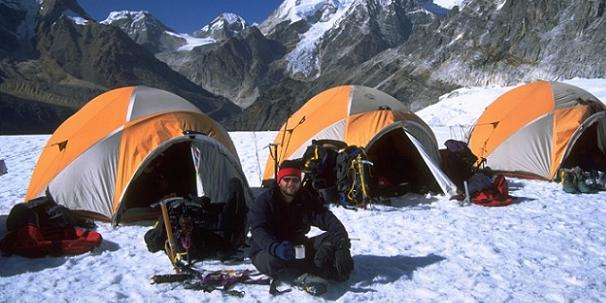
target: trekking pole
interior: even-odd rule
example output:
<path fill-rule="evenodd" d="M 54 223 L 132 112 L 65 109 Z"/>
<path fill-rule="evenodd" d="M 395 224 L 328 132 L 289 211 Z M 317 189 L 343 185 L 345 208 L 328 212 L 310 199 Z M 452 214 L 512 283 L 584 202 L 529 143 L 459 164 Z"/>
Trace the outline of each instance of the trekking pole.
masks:
<path fill-rule="evenodd" d="M 285 138 L 288 128 L 288 122 L 290 118 L 290 110 L 288 113 L 288 116 L 284 125 L 284 128 L 282 132 L 282 137 L 280 143 L 275 145 L 275 153 L 276 157 L 275 158 L 275 162 L 279 164 L 281 159 L 280 158 L 281 155 L 278 154 L 278 145 L 280 146 L 282 153 L 285 152 L 284 149 L 284 144 Z M 277 167 L 276 170 L 276 178 L 277 176 Z"/>
<path fill-rule="evenodd" d="M 256 136 L 255 131 L 252 132 L 253 136 L 254 144 L 256 160 L 257 164 L 257 168 L 259 180 L 260 184 L 262 184 L 262 177 L 263 173 L 261 170 L 259 156 L 259 154 L 257 146 L 257 140 Z"/>
<path fill-rule="evenodd" d="M 281 143 L 282 145 L 281 152 L 282 150 L 280 160 L 288 150 L 289 145 L 292 138 L 293 133 L 295 129 L 303 123 L 305 122 L 306 118 L 304 115 L 297 124 L 293 128 L 289 129 L 286 129 L 285 127 L 285 132 L 288 132 L 289 134 L 287 142 L 286 140 L 286 144 L 284 147 L 284 136 Z"/>
<path fill-rule="evenodd" d="M 273 143 L 268 145 L 269 151 L 274 164 L 274 180 L 277 179 L 278 166 L 279 164 L 277 157 L 277 144 L 273 144 Z"/>

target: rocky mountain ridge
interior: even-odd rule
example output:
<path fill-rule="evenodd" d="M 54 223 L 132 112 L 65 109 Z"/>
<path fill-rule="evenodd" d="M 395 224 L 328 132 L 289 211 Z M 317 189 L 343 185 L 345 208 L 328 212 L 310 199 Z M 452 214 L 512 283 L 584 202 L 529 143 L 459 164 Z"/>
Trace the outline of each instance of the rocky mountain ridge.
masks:
<path fill-rule="evenodd" d="M 0 134 L 50 133 L 65 119 L 93 97 L 110 89 L 132 85 L 146 85 L 168 90 L 184 97 L 216 119 L 221 120 L 240 111 L 238 107 L 225 98 L 214 95 L 203 89 L 155 58 L 151 53 L 136 43 L 119 29 L 96 22 L 89 17 L 75 0 L 14 1 L 10 0 L 0 0 L 0 19 L 4 22 L 0 34 L 10 42 L 0 50 L 0 111 L 1 115 Z M 33 36 L 20 34 L 23 28 L 33 30 Z M 17 16 L 11 19 L 6 16 Z"/>

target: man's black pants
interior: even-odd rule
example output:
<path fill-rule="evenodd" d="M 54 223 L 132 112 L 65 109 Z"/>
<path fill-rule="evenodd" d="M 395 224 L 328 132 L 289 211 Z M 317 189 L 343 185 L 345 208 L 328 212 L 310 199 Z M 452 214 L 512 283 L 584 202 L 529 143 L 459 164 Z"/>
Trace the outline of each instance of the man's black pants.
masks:
<path fill-rule="evenodd" d="M 303 243 L 293 243 L 294 245 L 305 244 L 305 258 L 286 261 L 271 255 L 267 251 L 263 250 L 254 255 L 252 259 L 252 263 L 260 272 L 269 276 L 275 278 L 285 281 L 292 281 L 304 273 L 308 273 L 325 277 L 328 269 L 315 267 L 314 258 L 316 252 L 325 241 L 327 241 L 327 233 L 324 233 L 311 238 L 307 238 Z"/>

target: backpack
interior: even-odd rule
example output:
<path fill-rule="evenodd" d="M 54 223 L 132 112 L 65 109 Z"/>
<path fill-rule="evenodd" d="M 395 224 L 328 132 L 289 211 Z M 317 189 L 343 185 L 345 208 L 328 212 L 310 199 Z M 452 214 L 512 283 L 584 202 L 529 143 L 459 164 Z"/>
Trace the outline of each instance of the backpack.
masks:
<path fill-rule="evenodd" d="M 329 140 L 312 140 L 312 144 L 307 147 L 302 158 L 303 164 L 303 171 L 305 175 L 303 182 L 303 186 L 316 194 L 326 204 L 337 202 L 336 187 L 337 178 L 335 169 L 336 165 L 337 157 L 339 153 L 338 149 L 342 142 Z"/>
<path fill-rule="evenodd" d="M 369 161 L 365 151 L 362 147 L 351 145 L 340 151 L 336 161 L 337 188 L 339 195 L 339 204 L 345 206 L 365 207 L 368 203 L 372 202 L 371 192 L 372 168 L 372 162 Z"/>
<path fill-rule="evenodd" d="M 247 208 L 240 180 L 233 178 L 230 182 L 230 197 L 226 202 L 212 203 L 209 198 L 205 196 L 188 199 L 182 198 L 172 198 L 167 206 L 171 228 L 179 251 L 186 252 L 189 259 L 201 259 L 211 257 L 218 257 L 223 260 L 234 257 L 245 244 L 247 228 Z M 165 249 L 167 238 L 165 230 L 163 217 L 161 215 L 153 228 L 146 232 L 144 238 L 149 251 L 154 252 Z"/>
<path fill-rule="evenodd" d="M 49 255 L 57 256 L 81 254 L 92 250 L 101 244 L 103 238 L 99 233 L 76 227 L 81 226 L 94 227 L 94 223 L 78 218 L 68 209 L 55 203 L 49 195 L 22 203 L 16 204 L 9 213 L 6 223 L 8 233 L 0 242 L 0 248 L 6 255 L 15 254 L 28 257 L 43 257 Z"/>
<path fill-rule="evenodd" d="M 15 230 L 31 220 L 31 216 L 35 215 L 38 221 L 38 225 L 43 226 L 54 225 L 63 227 L 64 226 L 75 226 L 87 228 L 94 228 L 95 226 L 94 221 L 81 218 L 76 215 L 69 209 L 64 206 L 57 204 L 47 191 L 47 195 L 30 200 L 26 203 L 17 204 L 9 215 L 6 222 L 8 231 Z"/>
<path fill-rule="evenodd" d="M 441 166 L 442 169 L 446 174 L 455 184 L 459 189 L 463 189 L 463 181 L 467 180 L 472 177 L 476 170 L 475 164 L 478 159 L 464 142 L 450 139 L 445 142 L 446 150 L 440 150 L 440 154 L 442 159 Z"/>
<path fill-rule="evenodd" d="M 507 182 L 503 175 L 497 175 L 494 179 L 491 186 L 484 189 L 471 195 L 472 196 L 471 201 L 476 204 L 484 206 L 494 207 L 501 206 L 505 206 L 509 205 L 513 203 L 513 197 L 509 195 Z"/>

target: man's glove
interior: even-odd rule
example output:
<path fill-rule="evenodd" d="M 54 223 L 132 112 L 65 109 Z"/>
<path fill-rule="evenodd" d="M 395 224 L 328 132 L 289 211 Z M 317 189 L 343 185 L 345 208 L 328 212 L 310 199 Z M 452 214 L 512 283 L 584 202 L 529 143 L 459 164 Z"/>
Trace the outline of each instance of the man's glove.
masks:
<path fill-rule="evenodd" d="M 341 281 L 348 280 L 349 276 L 353 270 L 354 266 L 353 260 L 350 253 L 350 244 L 349 239 L 345 238 L 338 241 L 336 249 L 334 253 L 334 262 L 337 273 L 337 279 Z"/>
<path fill-rule="evenodd" d="M 282 242 L 277 242 L 273 244 L 272 243 L 272 248 L 271 250 L 273 255 L 283 260 L 290 261 L 288 260 L 293 260 L 295 257 L 295 252 L 294 247 L 291 242 L 287 241 L 280 241 Z"/>

